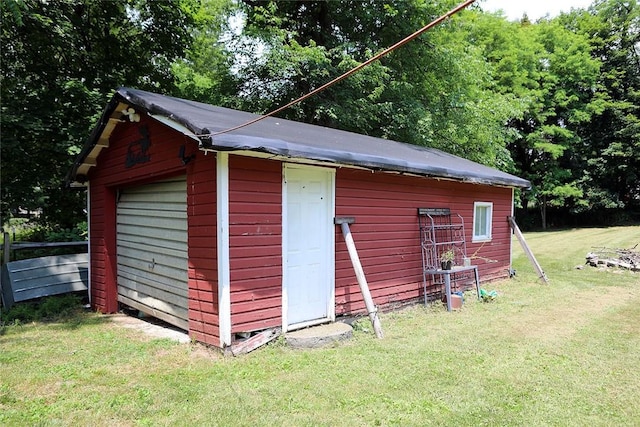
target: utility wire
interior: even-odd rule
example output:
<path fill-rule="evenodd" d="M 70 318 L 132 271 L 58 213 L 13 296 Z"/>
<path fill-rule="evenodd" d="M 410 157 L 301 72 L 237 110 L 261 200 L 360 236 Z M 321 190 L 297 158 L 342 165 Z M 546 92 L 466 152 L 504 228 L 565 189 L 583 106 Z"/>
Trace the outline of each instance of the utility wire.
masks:
<path fill-rule="evenodd" d="M 413 40 L 422 34 L 468 6 L 469 6 L 477 0 L 467 0 L 451 10 L 395 44 L 382 51 L 366 61 L 314 90 L 270 112 L 251 120 L 236 126 L 217 132 L 198 136 L 208 136 L 212 137 L 237 130 L 256 123 L 266 118 L 274 115 L 318 93 L 343 80 L 359 71 L 373 62 L 385 56 Z"/>

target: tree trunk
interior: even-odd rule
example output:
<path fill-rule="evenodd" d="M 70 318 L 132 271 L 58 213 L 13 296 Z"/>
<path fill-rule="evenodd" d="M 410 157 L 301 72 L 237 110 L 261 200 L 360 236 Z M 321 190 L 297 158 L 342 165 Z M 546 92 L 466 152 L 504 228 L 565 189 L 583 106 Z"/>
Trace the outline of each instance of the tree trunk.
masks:
<path fill-rule="evenodd" d="M 546 230 L 547 226 L 547 220 L 546 222 L 547 217 L 546 204 L 546 195 L 542 195 L 542 202 L 540 208 L 541 212 L 542 228 L 544 230 Z"/>

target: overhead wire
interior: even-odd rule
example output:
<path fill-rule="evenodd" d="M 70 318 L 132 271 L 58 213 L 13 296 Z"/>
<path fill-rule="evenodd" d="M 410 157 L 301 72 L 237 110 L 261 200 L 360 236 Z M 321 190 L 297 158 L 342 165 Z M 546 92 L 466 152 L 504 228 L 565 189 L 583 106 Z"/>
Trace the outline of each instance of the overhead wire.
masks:
<path fill-rule="evenodd" d="M 251 120 L 236 126 L 219 131 L 195 136 L 202 137 L 212 137 L 234 131 L 249 126 L 276 114 L 321 92 L 352 75 L 356 73 L 365 67 L 403 46 L 416 38 L 425 32 L 462 10 L 466 8 L 477 0 L 467 0 L 413 33 L 391 46 L 385 49 L 364 62 L 312 91 L 276 109 Z"/>

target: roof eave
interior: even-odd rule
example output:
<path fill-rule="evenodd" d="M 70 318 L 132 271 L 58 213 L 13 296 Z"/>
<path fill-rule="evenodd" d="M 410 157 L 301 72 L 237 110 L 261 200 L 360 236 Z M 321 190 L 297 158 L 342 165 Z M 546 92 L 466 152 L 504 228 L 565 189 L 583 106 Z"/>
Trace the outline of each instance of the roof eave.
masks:
<path fill-rule="evenodd" d="M 527 189 L 532 186 L 529 181 L 505 173 L 491 174 L 485 172 L 466 170 L 464 164 L 457 168 L 448 167 L 441 164 L 434 165 L 414 163 L 410 160 L 384 158 L 379 155 L 364 153 L 354 153 L 333 149 L 317 147 L 311 148 L 303 143 L 234 133 L 213 134 L 205 127 L 199 128 L 198 123 L 190 121 L 189 117 L 179 115 L 163 106 L 152 98 L 148 99 L 134 91 L 126 88 L 119 88 L 107 105 L 99 121 L 86 141 L 66 179 L 67 186 L 83 186 L 87 179 L 89 171 L 96 163 L 101 150 L 109 146 L 109 138 L 115 127 L 125 116 L 121 113 L 125 108 L 134 107 L 138 112 L 142 111 L 189 137 L 199 141 L 201 149 L 216 151 L 239 151 L 263 153 L 290 159 L 305 159 L 333 164 L 428 177 L 436 179 L 446 179 L 477 184 Z"/>
<path fill-rule="evenodd" d="M 70 188 L 85 188 L 89 170 L 96 165 L 97 159 L 101 151 L 109 146 L 109 138 L 118 123 L 125 121 L 122 111 L 130 107 L 134 107 L 139 112 L 143 111 L 151 116 L 166 124 L 171 121 L 177 124 L 174 128 L 188 136 L 200 140 L 196 135 L 200 133 L 209 134 L 206 130 L 193 129 L 190 123 L 153 104 L 149 104 L 133 95 L 124 88 L 120 88 L 113 96 L 105 108 L 98 122 L 85 142 L 65 180 L 66 186 Z M 203 138 L 204 142 L 211 138 Z"/>
<path fill-rule="evenodd" d="M 246 146 L 223 144 L 207 144 L 200 147 L 205 151 L 242 152 L 251 152 L 268 154 L 283 159 L 289 159 L 310 160 L 336 166 L 348 166 L 362 168 L 371 170 L 426 177 L 434 179 L 443 179 L 480 185 L 499 186 L 503 187 L 528 189 L 532 186 L 529 181 L 520 178 L 508 179 L 501 179 L 494 177 L 486 177 L 466 174 L 460 171 L 451 170 L 446 168 L 417 168 L 406 164 L 402 165 L 398 164 L 391 168 L 389 164 L 373 159 L 354 161 L 347 161 L 333 157 L 327 153 L 319 156 L 317 151 L 312 152 L 299 150 L 292 150 L 276 149 L 266 144 L 259 146 Z"/>

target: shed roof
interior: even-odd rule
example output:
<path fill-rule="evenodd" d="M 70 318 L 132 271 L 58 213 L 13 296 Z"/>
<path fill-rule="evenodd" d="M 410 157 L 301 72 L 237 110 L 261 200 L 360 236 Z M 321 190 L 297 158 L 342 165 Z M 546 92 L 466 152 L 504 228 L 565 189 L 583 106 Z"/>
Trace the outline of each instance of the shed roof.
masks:
<path fill-rule="evenodd" d="M 100 120 L 87 140 L 70 173 L 68 182 L 83 182 L 88 169 L 94 164 L 101 141 L 108 137 L 115 124 L 121 117 L 121 110 L 125 106 L 144 111 L 162 120 L 177 123 L 185 134 L 199 139 L 201 148 L 222 151 L 251 151 L 271 154 L 290 158 L 307 159 L 339 165 L 349 165 L 384 171 L 414 174 L 481 184 L 526 188 L 530 187 L 529 181 L 439 150 L 283 119 L 270 117 L 251 125 L 227 133 L 211 136 L 216 133 L 247 122 L 259 116 L 254 114 L 129 88 L 119 88 L 108 104 Z"/>

